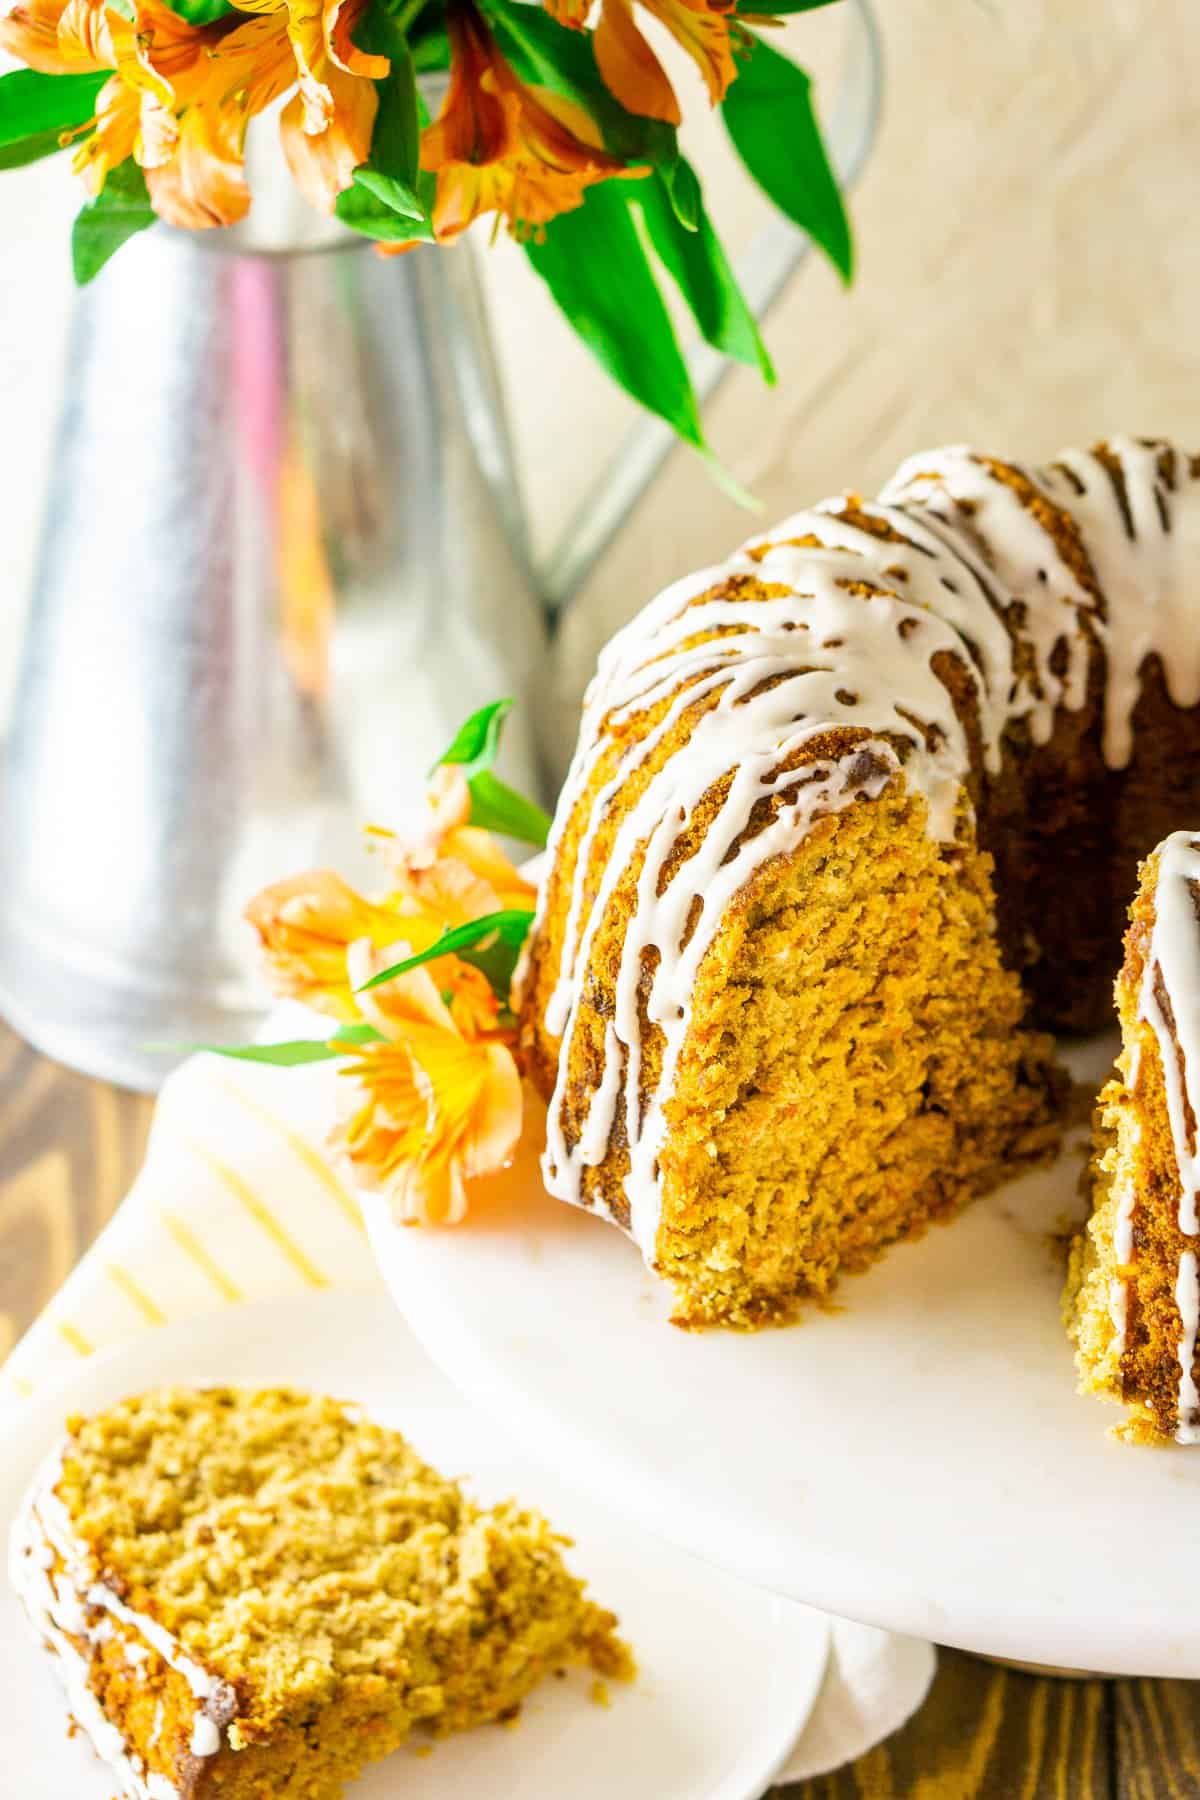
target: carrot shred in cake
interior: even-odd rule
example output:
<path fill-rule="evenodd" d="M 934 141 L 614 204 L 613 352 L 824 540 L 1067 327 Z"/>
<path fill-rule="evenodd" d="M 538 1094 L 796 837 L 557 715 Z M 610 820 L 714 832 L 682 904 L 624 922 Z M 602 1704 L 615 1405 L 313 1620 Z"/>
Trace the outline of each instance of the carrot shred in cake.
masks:
<path fill-rule="evenodd" d="M 634 1667 L 611 1614 L 592 1603 L 562 1558 L 567 1541 L 514 1502 L 483 1509 L 424 1463 L 402 1437 L 330 1399 L 285 1390 L 167 1389 L 131 1399 L 94 1418 L 69 1420 L 66 1441 L 34 1485 L 9 1547 L 12 1578 L 39 1636 L 55 1658 L 72 1713 L 131 1800 L 335 1800 L 348 1780 L 419 1730 L 436 1736 L 511 1716 L 542 1675 L 574 1663 L 607 1677 L 630 1678 Z"/>

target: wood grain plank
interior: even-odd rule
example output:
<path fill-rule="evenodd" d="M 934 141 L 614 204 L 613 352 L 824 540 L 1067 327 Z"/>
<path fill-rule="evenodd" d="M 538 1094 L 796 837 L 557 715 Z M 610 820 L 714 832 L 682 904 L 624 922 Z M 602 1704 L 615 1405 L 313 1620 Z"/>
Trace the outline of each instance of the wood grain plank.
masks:
<path fill-rule="evenodd" d="M 926 1704 L 900 1733 L 849 1767 L 826 1777 L 775 1789 L 776 1800 L 1110 1800 L 1113 1787 L 1109 1749 L 1107 1684 L 1100 1680 L 1077 1682 L 1021 1674 L 954 1651 L 942 1650 L 937 1675 Z"/>
<path fill-rule="evenodd" d="M 1193 1800 L 1200 1795 L 1200 1682 L 1138 1679 L 1113 1682 L 1114 1717 L 1113 1730 L 1116 1766 L 1115 1800 Z"/>
<path fill-rule="evenodd" d="M 89 1079 L 41 1057 L 0 1022 L 0 1357 L 5 1356 L 63 1281 L 113 1213 L 141 1164 L 152 1110 L 151 1100 Z"/>

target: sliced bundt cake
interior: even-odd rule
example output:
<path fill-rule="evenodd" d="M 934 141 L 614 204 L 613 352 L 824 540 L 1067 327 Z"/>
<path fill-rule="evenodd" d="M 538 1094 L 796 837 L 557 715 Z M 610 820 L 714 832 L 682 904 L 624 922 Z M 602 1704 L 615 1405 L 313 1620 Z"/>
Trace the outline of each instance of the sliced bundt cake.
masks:
<path fill-rule="evenodd" d="M 1200 1444 L 1200 1396 L 1197 1333 L 1200 1320 L 1200 1139 L 1200 833 L 1175 832 L 1148 857 L 1132 911 L 1117 995 L 1123 1042 L 1116 1075 L 1101 1093 L 1096 1115 L 1092 1217 L 1073 1247 L 1064 1307 L 1083 1387 L 1127 1404 L 1129 1436 Z"/>
<path fill-rule="evenodd" d="M 1200 463 L 1160 441 L 1121 439 L 1032 470 L 956 448 L 910 459 L 876 502 L 852 496 L 826 502 L 660 595 L 602 653 L 551 837 L 549 870 L 519 989 L 523 1046 L 550 1110 L 544 1172 L 551 1191 L 623 1225 L 674 1291 L 679 1322 L 751 1325 L 780 1316 L 895 1240 L 1057 1146 L 1062 1086 L 1043 1027 L 1086 1029 L 1102 1023 L 1139 856 L 1200 803 L 1200 613 L 1192 578 L 1200 547 Z"/>

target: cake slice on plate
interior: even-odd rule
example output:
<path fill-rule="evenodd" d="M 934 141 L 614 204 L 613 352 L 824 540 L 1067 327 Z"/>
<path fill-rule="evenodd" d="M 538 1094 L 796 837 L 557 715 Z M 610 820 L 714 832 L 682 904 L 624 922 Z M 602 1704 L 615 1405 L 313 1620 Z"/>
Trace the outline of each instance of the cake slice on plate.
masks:
<path fill-rule="evenodd" d="M 593 1604 L 563 1562 L 562 1544 L 542 1518 L 511 1503 L 482 1509 L 420 1460 L 403 1438 L 334 1401 L 286 1390 L 169 1389 L 128 1400 L 93 1418 L 70 1420 L 66 1441 L 39 1478 L 12 1532 L 11 1577 L 66 1689 L 70 1711 L 130 1800 L 336 1800 L 346 1782 L 419 1729 L 438 1735 L 511 1715 L 542 1675 L 573 1663 L 625 1677 L 633 1667 L 612 1615 Z"/>
<path fill-rule="evenodd" d="M 1197 1331 L 1200 1314 L 1200 1141 L 1200 834 L 1179 831 L 1166 838 L 1145 862 L 1131 914 L 1117 996 L 1123 1042 L 1115 1076 L 1100 1094 L 1096 1114 L 1092 1217 L 1074 1244 L 1064 1306 L 1084 1389 L 1125 1403 L 1129 1416 L 1121 1434 L 1148 1441 L 1200 1442 L 1200 1400 Z"/>

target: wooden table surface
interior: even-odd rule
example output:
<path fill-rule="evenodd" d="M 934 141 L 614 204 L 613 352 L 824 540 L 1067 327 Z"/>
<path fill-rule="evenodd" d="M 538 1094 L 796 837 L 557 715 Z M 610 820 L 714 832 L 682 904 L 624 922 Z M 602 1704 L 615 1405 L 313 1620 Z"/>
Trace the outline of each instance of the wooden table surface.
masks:
<path fill-rule="evenodd" d="M 952 1651 L 942 1651 L 932 1695 L 912 1722 L 885 1745 L 833 1776 L 775 1791 L 777 1800 L 1004 1800 L 1200 1800 L 1200 1682 L 1064 1680 L 1022 1674 Z M 0 1359 L 7 1353 L 111 1215 L 139 1167 L 153 1102 L 65 1070 L 28 1048 L 0 1023 Z"/>

